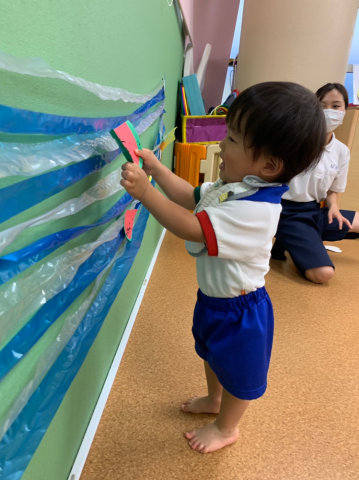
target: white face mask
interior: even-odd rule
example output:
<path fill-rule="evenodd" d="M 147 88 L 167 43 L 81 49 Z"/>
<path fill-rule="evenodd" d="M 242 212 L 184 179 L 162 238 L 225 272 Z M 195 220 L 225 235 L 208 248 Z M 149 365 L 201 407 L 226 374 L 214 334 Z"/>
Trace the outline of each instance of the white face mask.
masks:
<path fill-rule="evenodd" d="M 338 126 L 342 124 L 346 112 L 341 110 L 329 109 L 323 109 L 324 115 L 326 120 L 327 132 L 329 133 L 335 130 Z"/>

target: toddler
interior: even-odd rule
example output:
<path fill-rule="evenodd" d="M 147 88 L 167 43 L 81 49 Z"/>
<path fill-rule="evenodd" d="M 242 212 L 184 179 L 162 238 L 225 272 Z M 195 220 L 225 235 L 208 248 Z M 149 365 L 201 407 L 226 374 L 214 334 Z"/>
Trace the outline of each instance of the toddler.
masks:
<path fill-rule="evenodd" d="M 237 426 L 251 400 L 259 398 L 265 393 L 273 338 L 273 311 L 271 302 L 264 286 L 268 270 L 273 237 L 276 231 L 281 211 L 281 197 L 288 189 L 285 183 L 317 163 L 326 143 L 326 125 L 322 109 L 315 95 L 302 86 L 287 82 L 267 82 L 250 87 L 242 92 L 231 105 L 227 117 L 228 136 L 220 143 L 222 161 L 218 181 L 195 188 L 162 165 L 150 150 L 135 151 L 143 160 L 143 170 L 133 163 L 124 164 L 121 184 L 136 199 L 168 230 L 185 241 L 188 253 L 196 257 L 199 288 L 192 329 L 197 354 L 203 359 L 208 389 L 208 396 L 190 398 L 181 405 L 184 412 L 218 414 L 214 422 L 201 428 L 184 433 L 191 447 L 201 453 L 212 452 L 235 442 L 239 435 Z M 151 175 L 169 198 L 164 196 L 148 182 L 147 175 Z"/>

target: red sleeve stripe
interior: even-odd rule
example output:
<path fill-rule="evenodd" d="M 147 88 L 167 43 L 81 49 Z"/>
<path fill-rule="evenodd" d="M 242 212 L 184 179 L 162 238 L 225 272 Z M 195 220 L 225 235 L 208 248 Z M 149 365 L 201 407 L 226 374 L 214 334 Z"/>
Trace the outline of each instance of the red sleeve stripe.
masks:
<path fill-rule="evenodd" d="M 208 251 L 208 256 L 218 256 L 218 246 L 216 236 L 212 225 L 209 217 L 205 210 L 196 214 L 201 226 L 206 239 L 206 243 Z"/>

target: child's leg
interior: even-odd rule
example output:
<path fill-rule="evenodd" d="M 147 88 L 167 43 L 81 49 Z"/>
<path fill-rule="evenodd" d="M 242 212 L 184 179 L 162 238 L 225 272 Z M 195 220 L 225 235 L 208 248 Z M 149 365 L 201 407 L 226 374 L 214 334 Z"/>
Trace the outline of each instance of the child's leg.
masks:
<path fill-rule="evenodd" d="M 343 210 L 340 211 L 343 216 L 351 222 L 353 228 L 349 230 L 348 226 L 343 225 L 342 230 L 339 229 L 339 225 L 336 219 L 330 224 L 328 222 L 328 209 L 322 209 L 323 221 L 323 226 L 322 239 L 330 242 L 339 241 L 345 238 L 355 238 L 359 237 L 358 233 L 359 231 L 359 214 L 353 211 Z M 323 264 L 324 265 L 314 268 L 306 269 L 305 274 L 306 278 L 315 283 L 320 284 L 325 283 L 332 279 L 334 275 L 334 269 L 332 266 Z"/>
<path fill-rule="evenodd" d="M 185 437 L 189 440 L 189 445 L 195 450 L 201 453 L 207 453 L 215 451 L 233 443 L 237 440 L 239 435 L 237 427 L 239 422 L 246 410 L 250 402 L 249 400 L 243 400 L 235 397 L 223 389 L 221 406 L 219 415 L 215 421 L 207 426 L 185 433 Z"/>
<path fill-rule="evenodd" d="M 212 413 L 216 414 L 219 413 L 220 409 L 223 388 L 219 382 L 215 374 L 209 366 L 207 361 L 204 361 L 205 372 L 207 381 L 208 395 L 204 397 L 194 397 L 186 401 L 181 407 L 184 412 L 191 413 Z"/>
<path fill-rule="evenodd" d="M 246 295 L 228 299 L 207 297 L 200 290 L 194 316 L 193 329 L 196 351 L 203 360 L 209 358 L 213 371 L 206 362 L 205 367 L 208 386 L 208 396 L 202 398 L 215 400 L 218 409 L 218 401 L 221 400 L 219 414 L 215 422 L 205 427 L 184 433 L 193 449 L 203 453 L 213 452 L 235 442 L 239 435 L 237 426 L 251 399 L 260 398 L 265 393 L 267 382 L 267 375 L 271 352 L 273 336 L 273 311 L 271 302 L 264 287 Z M 194 412 L 218 412 L 218 410 L 205 410 L 197 407 L 203 399 L 189 401 L 181 408 L 185 411 Z M 221 385 L 225 385 L 228 390 L 222 388 L 222 396 L 219 400 Z M 218 372 L 218 377 L 213 372 Z"/>
<path fill-rule="evenodd" d="M 329 281 L 333 278 L 334 274 L 334 268 L 330 266 L 322 266 L 324 267 L 319 267 L 311 269 L 306 270 L 305 273 L 306 278 L 314 283 L 321 284 L 325 283 Z"/>
<path fill-rule="evenodd" d="M 354 216 L 354 218 L 352 222 L 352 229 L 349 230 L 347 237 L 351 238 L 355 238 L 355 234 L 359 234 L 359 212 L 356 212 Z"/>

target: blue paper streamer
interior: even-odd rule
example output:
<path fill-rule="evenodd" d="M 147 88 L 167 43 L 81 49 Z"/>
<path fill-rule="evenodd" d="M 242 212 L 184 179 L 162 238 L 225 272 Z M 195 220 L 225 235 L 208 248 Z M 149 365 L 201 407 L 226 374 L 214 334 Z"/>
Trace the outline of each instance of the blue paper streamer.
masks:
<path fill-rule="evenodd" d="M 64 190 L 87 176 L 100 170 L 107 164 L 114 160 L 120 153 L 119 149 L 102 155 L 98 155 L 77 164 L 74 164 L 67 167 L 30 178 L 4 188 L 0 190 L 0 204 L 7 207 L 0 209 L 0 223 L 1 223 L 22 212 L 32 207 L 46 199 Z"/>
<path fill-rule="evenodd" d="M 17 275 L 44 258 L 69 241 L 76 238 L 81 235 L 94 228 L 105 224 L 119 216 L 125 209 L 133 199 L 128 193 L 125 193 L 118 202 L 101 217 L 96 223 L 88 225 L 62 230 L 44 237 L 24 248 L 4 256 L 0 258 L 0 285 L 5 283 Z"/>
<path fill-rule="evenodd" d="M 0 131 L 5 133 L 22 134 L 64 135 L 79 134 L 84 134 L 97 132 L 108 131 L 118 126 L 128 120 L 134 123 L 148 110 L 165 98 L 164 89 L 161 89 L 154 97 L 145 103 L 131 114 L 126 116 L 111 117 L 103 118 L 92 118 L 72 117 L 48 114 L 26 110 L 0 105 Z"/>
<path fill-rule="evenodd" d="M 101 290 L 75 333 L 43 380 L 33 394 L 24 408 L 8 430 L 0 443 L 0 477 L 4 480 L 19 480 L 23 474 L 59 407 L 65 395 L 83 363 L 91 346 L 96 338 L 109 311 L 130 270 L 134 260 L 140 248 L 149 215 L 148 211 L 142 207 L 139 217 L 136 223 L 132 241 L 127 243 L 124 255 L 116 261 Z"/>

